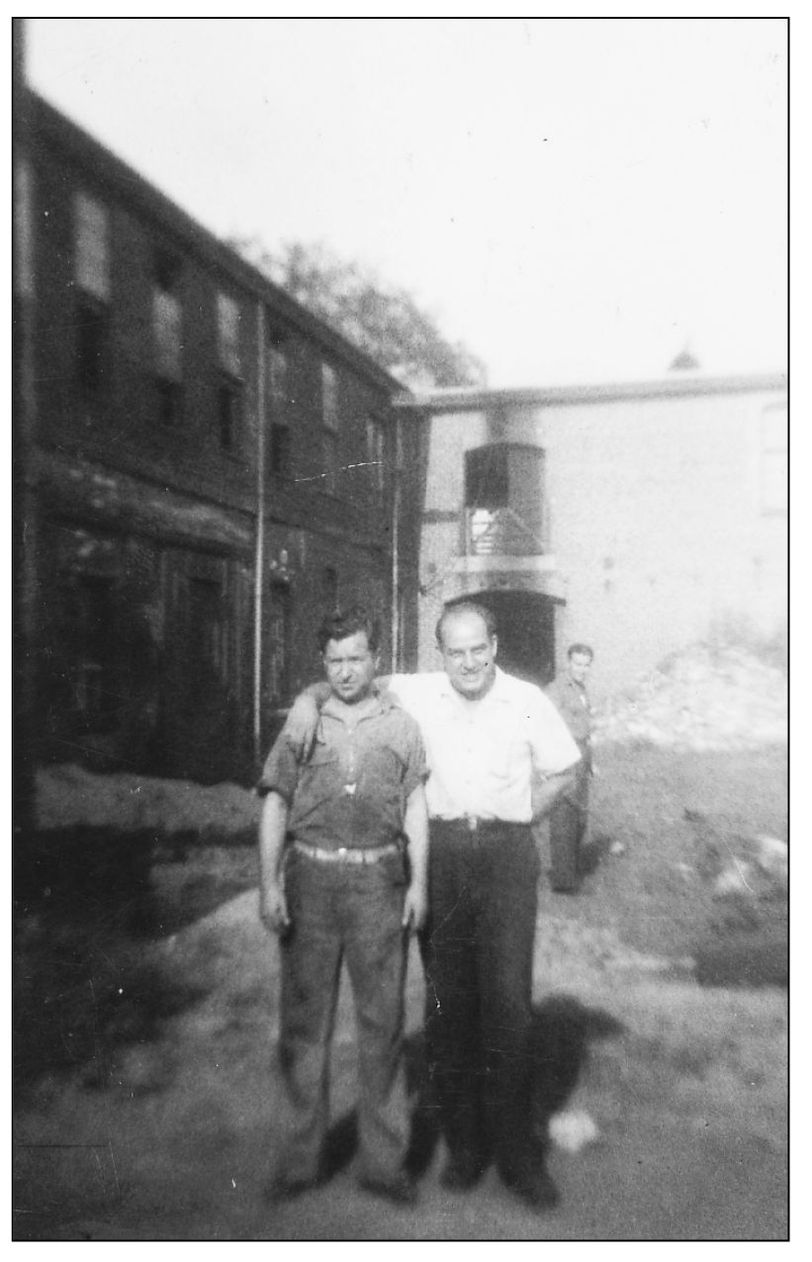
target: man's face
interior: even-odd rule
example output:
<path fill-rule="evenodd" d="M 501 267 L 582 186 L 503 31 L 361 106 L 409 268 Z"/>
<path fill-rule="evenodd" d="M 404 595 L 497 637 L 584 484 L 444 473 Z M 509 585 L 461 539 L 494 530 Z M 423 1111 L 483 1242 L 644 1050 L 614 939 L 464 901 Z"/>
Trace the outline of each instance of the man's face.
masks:
<path fill-rule="evenodd" d="M 576 653 L 568 658 L 568 667 L 571 678 L 577 683 L 583 685 L 587 679 L 592 663 L 591 657 L 587 654 L 580 653 Z"/>
<path fill-rule="evenodd" d="M 478 614 L 467 612 L 457 615 L 451 614 L 444 620 L 440 648 L 445 670 L 453 687 L 464 697 L 475 701 L 485 695 L 493 685 L 496 667 L 497 638 L 488 635 L 484 620 Z"/>
<path fill-rule="evenodd" d="M 370 650 L 365 632 L 358 632 L 343 639 L 328 641 L 323 657 L 327 679 L 334 694 L 346 704 L 355 704 L 368 696 L 377 671 L 378 655 Z"/>

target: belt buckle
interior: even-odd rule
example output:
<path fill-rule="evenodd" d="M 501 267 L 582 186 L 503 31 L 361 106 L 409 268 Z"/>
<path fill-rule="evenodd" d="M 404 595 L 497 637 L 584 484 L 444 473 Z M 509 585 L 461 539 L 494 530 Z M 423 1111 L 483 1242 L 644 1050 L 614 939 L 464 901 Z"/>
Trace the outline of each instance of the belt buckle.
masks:
<path fill-rule="evenodd" d="M 477 831 L 479 826 L 479 821 L 477 817 L 473 815 L 465 815 L 465 820 L 468 831 L 473 833 Z"/>
<path fill-rule="evenodd" d="M 336 850 L 337 860 L 338 862 L 342 863 L 347 861 L 347 847 L 340 847 Z"/>

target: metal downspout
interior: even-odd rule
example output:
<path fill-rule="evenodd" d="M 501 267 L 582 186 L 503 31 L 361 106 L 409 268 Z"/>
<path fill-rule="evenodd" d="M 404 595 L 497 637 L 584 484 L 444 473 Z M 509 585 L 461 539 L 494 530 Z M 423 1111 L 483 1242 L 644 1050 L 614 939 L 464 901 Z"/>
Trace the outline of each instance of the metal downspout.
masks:
<path fill-rule="evenodd" d="M 394 418 L 394 448 L 395 458 L 393 462 L 394 472 L 392 511 L 392 556 L 391 575 L 392 599 L 391 614 L 391 631 L 392 643 L 391 652 L 393 673 L 401 669 L 400 654 L 400 619 L 399 596 L 399 534 L 400 500 L 400 419 L 396 412 Z"/>
<path fill-rule="evenodd" d="M 263 647 L 263 615 L 265 535 L 265 488 L 266 432 L 265 399 L 266 377 L 265 348 L 265 310 L 263 302 L 259 300 L 257 306 L 257 456 L 256 529 L 254 575 L 254 646 L 253 669 L 253 747 L 255 768 L 259 768 L 262 755 L 262 719 L 261 710 Z"/>

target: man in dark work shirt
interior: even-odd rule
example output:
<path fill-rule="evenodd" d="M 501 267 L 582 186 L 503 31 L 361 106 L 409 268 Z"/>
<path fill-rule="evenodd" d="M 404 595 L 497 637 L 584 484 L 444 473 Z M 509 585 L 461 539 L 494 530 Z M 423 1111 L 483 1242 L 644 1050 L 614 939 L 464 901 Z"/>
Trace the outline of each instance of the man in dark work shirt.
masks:
<path fill-rule="evenodd" d="M 410 1137 L 402 1051 L 404 989 L 409 929 L 422 926 L 426 905 L 427 819 L 424 785 L 427 772 L 422 740 L 416 721 L 373 685 L 378 665 L 378 626 L 361 608 L 325 620 L 318 636 L 331 694 L 321 710 L 316 744 L 305 764 L 298 762 L 286 740 L 279 738 L 268 756 L 258 788 L 265 798 L 260 826 L 260 915 L 269 929 L 280 935 L 281 987 L 279 1058 L 284 1088 L 283 1149 L 269 1193 L 272 1199 L 289 1198 L 319 1183 L 328 1112 L 328 1058 L 342 959 L 346 960 L 357 1013 L 360 1079 L 359 1126 L 362 1187 L 399 1204 L 412 1205 L 417 1195 L 403 1167 Z"/>

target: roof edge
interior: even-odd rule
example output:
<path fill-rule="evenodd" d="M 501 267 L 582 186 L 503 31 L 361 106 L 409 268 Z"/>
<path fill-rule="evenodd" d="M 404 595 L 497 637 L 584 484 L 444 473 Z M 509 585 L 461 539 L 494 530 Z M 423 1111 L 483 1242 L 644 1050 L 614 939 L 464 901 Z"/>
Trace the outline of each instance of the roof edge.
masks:
<path fill-rule="evenodd" d="M 293 325 L 392 393 L 402 393 L 406 387 L 330 324 L 291 297 L 287 292 L 196 219 L 104 144 L 31 88 L 26 88 L 27 104 L 20 112 L 25 118 L 18 118 L 23 134 L 42 130 L 56 140 L 64 142 L 77 161 L 91 166 L 93 178 L 103 184 L 108 183 L 118 192 L 125 192 L 128 199 L 135 199 L 148 214 L 168 230 L 184 238 L 198 255 L 217 266 L 273 309 L 281 319 Z"/>
<path fill-rule="evenodd" d="M 397 407 L 437 413 L 475 411 L 496 407 L 571 406 L 585 403 L 692 395 L 787 390 L 789 377 L 785 371 L 751 374 L 710 374 L 668 377 L 620 382 L 589 383 L 542 387 L 484 389 L 477 387 L 413 392 L 411 397 L 396 400 Z"/>

